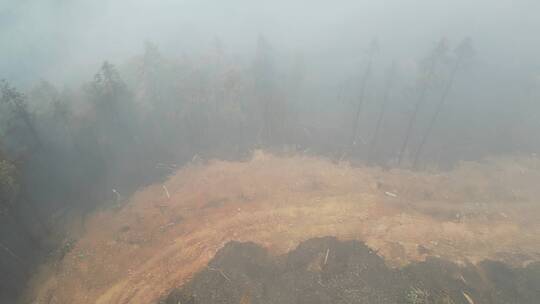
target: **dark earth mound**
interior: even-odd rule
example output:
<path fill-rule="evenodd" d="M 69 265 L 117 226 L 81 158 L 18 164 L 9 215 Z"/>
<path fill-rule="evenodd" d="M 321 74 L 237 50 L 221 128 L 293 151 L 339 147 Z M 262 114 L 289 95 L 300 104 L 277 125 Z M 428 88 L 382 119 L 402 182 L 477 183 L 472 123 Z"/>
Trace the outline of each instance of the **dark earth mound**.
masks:
<path fill-rule="evenodd" d="M 218 252 L 207 268 L 195 275 L 192 280 L 180 289 L 173 290 L 160 304 L 179 304 L 232 303 L 236 304 L 261 303 L 299 304 L 338 303 L 348 304 L 357 303 L 383 304 L 388 303 L 420 304 L 435 303 L 447 304 L 512 303 L 540 303 L 540 263 L 533 263 L 524 268 L 512 268 L 500 262 L 486 261 L 476 265 L 459 266 L 453 263 L 436 258 L 428 258 L 425 262 L 415 263 L 401 269 L 393 269 L 386 266 L 383 259 L 363 243 L 356 241 L 340 241 L 332 237 L 307 240 L 286 255 L 276 257 L 271 255 L 264 248 L 252 243 L 231 242 Z"/>

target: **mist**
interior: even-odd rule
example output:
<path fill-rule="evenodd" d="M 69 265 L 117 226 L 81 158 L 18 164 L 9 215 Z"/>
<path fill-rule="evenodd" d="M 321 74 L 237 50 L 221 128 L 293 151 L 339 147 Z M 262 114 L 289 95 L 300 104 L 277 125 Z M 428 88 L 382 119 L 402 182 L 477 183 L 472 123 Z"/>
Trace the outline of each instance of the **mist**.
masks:
<path fill-rule="evenodd" d="M 120 63 L 139 53 L 145 40 L 155 42 L 167 55 L 196 54 L 210 48 L 216 36 L 222 41 L 228 53 L 240 56 L 253 53 L 257 36 L 263 33 L 280 53 L 301 52 L 314 60 L 309 62 L 316 66 L 331 62 L 344 62 L 347 66 L 360 62 L 368 41 L 376 36 L 381 44 L 381 60 L 416 61 L 433 44 L 443 37 L 455 42 L 467 36 L 474 37 L 475 44 L 482 52 L 481 61 L 504 68 L 516 68 L 538 70 L 540 45 L 535 35 L 540 23 L 535 13 L 540 6 L 536 1 L 451 1 L 340 1 L 336 4 L 330 4 L 325 1 L 276 1 L 269 3 L 236 0 L 227 4 L 210 1 L 161 1 L 159 5 L 152 1 L 115 1 L 48 1 L 7 1 L 1 6 L 2 18 L 1 35 L 3 43 L 0 66 L 5 78 L 24 83 L 50 78 L 59 83 L 91 75 L 86 69 L 105 60 Z"/>
<path fill-rule="evenodd" d="M 203 290 L 221 290 L 222 285 L 210 283 L 213 274 L 240 289 L 241 298 L 221 293 L 218 300 L 247 303 L 250 294 L 273 302 L 276 296 L 243 290 L 244 266 L 233 261 L 239 255 L 268 250 L 271 260 L 256 261 L 282 272 L 280 261 L 290 259 L 299 281 L 312 280 L 311 271 L 325 278 L 311 283 L 326 290 L 324 295 L 289 289 L 273 281 L 250 277 L 248 286 L 260 284 L 303 300 L 312 297 L 325 303 L 363 303 L 360 299 L 381 299 L 372 293 L 351 295 L 326 281 L 333 263 L 357 276 L 355 262 L 342 260 L 367 248 L 370 258 L 400 270 L 377 268 L 376 272 L 393 278 L 396 290 L 380 291 L 397 303 L 446 303 L 496 303 L 490 283 L 476 285 L 468 275 L 478 270 L 459 267 L 470 262 L 495 277 L 497 272 L 488 261 L 502 262 L 507 272 L 537 286 L 540 278 L 526 275 L 540 262 L 540 225 L 537 184 L 540 180 L 540 17 L 540 2 L 533 0 L 478 0 L 284 1 L 136 0 L 130 1 L 0 0 L 0 271 L 0 301 L 28 303 L 170 303 L 214 303 Z M 462 277 L 462 284 L 444 276 L 434 286 L 421 268 L 458 267 L 434 271 Z M 516 288 L 514 300 L 520 303 L 534 303 L 533 291 Z M 154 281 L 143 277 L 142 262 L 156 259 L 156 265 L 145 264 Z M 296 254 L 314 260 L 306 267 L 294 263 Z M 174 276 L 164 276 L 163 262 L 175 266 Z M 196 256 L 182 254 L 178 244 L 187 250 L 208 252 Z M 166 248 L 175 258 L 162 256 L 158 248 Z M 450 264 L 428 264 L 432 256 Z"/>

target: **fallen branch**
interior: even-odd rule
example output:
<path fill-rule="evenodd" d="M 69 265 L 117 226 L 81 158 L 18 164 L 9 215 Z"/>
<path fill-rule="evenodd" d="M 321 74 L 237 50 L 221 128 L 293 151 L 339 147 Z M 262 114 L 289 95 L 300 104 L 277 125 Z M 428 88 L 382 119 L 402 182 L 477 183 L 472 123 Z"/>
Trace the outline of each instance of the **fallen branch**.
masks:
<path fill-rule="evenodd" d="M 472 299 L 467 293 L 462 291 L 463 296 L 465 297 L 469 304 L 475 304 L 475 303 Z"/>
<path fill-rule="evenodd" d="M 170 199 L 170 194 L 166 186 L 164 185 L 162 185 L 163 188 L 168 199 Z"/>
<path fill-rule="evenodd" d="M 20 263 L 23 265 L 25 265 L 24 261 L 12 251 L 6 246 L 1 243 L 0 244 L 0 248 L 4 249 L 6 252 Z"/>
<path fill-rule="evenodd" d="M 112 191 L 116 196 L 117 201 L 120 201 L 121 200 L 121 196 L 117 190 L 116 189 L 112 189 Z"/>
<path fill-rule="evenodd" d="M 385 194 L 386 195 L 390 197 L 391 197 L 395 198 L 399 196 L 397 194 L 392 192 L 386 191 Z"/>
<path fill-rule="evenodd" d="M 324 265 L 328 264 L 327 263 L 328 258 L 329 254 L 329 247 L 326 252 L 326 253 L 324 261 Z"/>
<path fill-rule="evenodd" d="M 231 281 L 228 276 L 226 276 L 224 272 L 220 269 L 213 268 L 208 266 L 208 268 L 209 270 L 219 272 L 227 281 L 231 282 Z"/>

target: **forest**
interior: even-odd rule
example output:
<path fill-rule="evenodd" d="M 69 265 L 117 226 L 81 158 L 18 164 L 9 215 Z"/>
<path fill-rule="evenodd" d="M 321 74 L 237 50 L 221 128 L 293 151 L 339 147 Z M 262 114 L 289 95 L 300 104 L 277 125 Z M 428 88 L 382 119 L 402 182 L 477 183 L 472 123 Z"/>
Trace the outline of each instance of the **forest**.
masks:
<path fill-rule="evenodd" d="M 168 58 L 161 54 L 157 45 L 147 42 L 141 55 L 119 66 L 106 61 L 96 69 L 95 77 L 77 88 L 58 88 L 44 80 L 24 92 L 3 79 L 1 85 L 0 123 L 1 137 L 2 257 L 3 270 L 19 280 L 4 281 L 3 290 L 10 290 L 28 275 L 20 271 L 59 245 L 46 240 L 58 219 L 72 212 L 88 212 L 99 206 L 113 203 L 128 195 L 138 187 L 153 182 L 194 158 L 243 159 L 252 149 L 261 148 L 279 151 L 305 151 L 335 159 L 381 166 L 420 169 L 448 168 L 460 160 L 479 159 L 489 154 L 536 153 L 540 142 L 529 137 L 538 129 L 538 98 L 540 91 L 538 84 L 513 81 L 511 86 L 501 86 L 509 79 L 501 79 L 500 93 L 471 91 L 484 83 L 490 68 L 478 66 L 478 54 L 469 37 L 455 45 L 442 38 L 421 60 L 417 73 L 411 73 L 394 63 L 382 63 L 375 60 L 380 47 L 375 39 L 367 44 L 362 64 L 354 74 L 341 76 L 332 87 L 321 88 L 315 79 L 309 77 L 310 65 L 300 55 L 278 56 L 269 42 L 262 36 L 257 39 L 254 59 L 241 63 L 224 53 L 219 41 L 202 58 Z M 331 100 L 317 99 L 314 95 L 330 96 Z"/>
<path fill-rule="evenodd" d="M 18 297 L 41 263 L 62 258 L 76 241 L 66 228 L 74 217 L 84 219 L 97 210 L 121 207 L 139 189 L 164 180 L 188 164 L 214 160 L 247 161 L 255 151 L 263 150 L 278 155 L 304 155 L 321 157 L 337 164 L 345 162 L 355 167 L 373 167 L 385 171 L 446 172 L 467 161 L 481 162 L 491 156 L 537 157 L 540 146 L 540 66 L 509 61 L 504 64 L 488 60 L 490 50 L 477 46 L 476 37 L 431 36 L 418 45 L 427 46 L 418 54 L 393 57 L 390 53 L 400 53 L 382 39 L 362 37 L 353 57 L 339 58 L 312 49 L 294 50 L 283 48 L 269 36 L 260 33 L 249 40 L 250 49 L 240 55 L 228 48 L 228 41 L 217 36 L 206 39 L 204 50 L 196 52 L 162 50 L 159 43 L 141 41 L 135 55 L 119 60 L 105 60 L 91 67 L 92 76 L 66 84 L 57 80 L 21 81 L 0 74 L 0 237 L 0 300 L 9 301 Z"/>

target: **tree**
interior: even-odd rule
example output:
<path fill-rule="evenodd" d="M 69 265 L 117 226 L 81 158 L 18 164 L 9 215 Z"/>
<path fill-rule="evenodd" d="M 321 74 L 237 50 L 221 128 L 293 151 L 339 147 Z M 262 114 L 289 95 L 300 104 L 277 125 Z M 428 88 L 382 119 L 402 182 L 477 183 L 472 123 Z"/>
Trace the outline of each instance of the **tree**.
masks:
<path fill-rule="evenodd" d="M 374 57 L 379 51 L 379 45 L 377 40 L 373 39 L 367 53 L 368 58 L 366 68 L 362 77 L 360 85 L 360 90 L 358 98 L 357 107 L 355 113 L 353 124 L 351 141 L 350 142 L 350 146 L 351 148 L 356 145 L 356 142 L 358 138 L 358 131 L 360 120 L 361 113 L 363 108 L 367 83 L 371 75 L 372 71 L 372 65 Z"/>
<path fill-rule="evenodd" d="M 471 38 L 468 37 L 463 40 L 455 50 L 455 60 L 454 65 L 449 78 L 441 96 L 435 112 L 430 121 L 425 133 L 424 134 L 414 158 L 413 166 L 416 167 L 422 152 L 422 150 L 432 132 L 434 127 L 443 108 L 449 94 L 453 86 L 455 79 L 456 74 L 459 69 L 465 61 L 470 60 L 474 55 L 474 50 Z"/>
<path fill-rule="evenodd" d="M 20 188 L 17 175 L 17 170 L 14 164 L 8 160 L 6 156 L 0 150 L 0 214 L 6 213 L 13 208 L 18 196 Z"/>
<path fill-rule="evenodd" d="M 106 113 L 117 112 L 122 97 L 126 94 L 127 90 L 125 85 L 121 79 L 119 73 L 113 65 L 105 61 L 98 72 L 95 74 L 93 82 L 90 83 L 90 90 L 92 100 L 97 110 Z"/>
<path fill-rule="evenodd" d="M 0 150 L 0 220 L 3 221 L 7 219 L 8 223 L 15 231 L 19 230 L 23 234 L 19 236 L 19 241 L 26 240 L 35 249 L 40 249 L 41 245 L 41 241 L 37 238 L 35 236 L 27 226 L 23 218 L 23 213 L 21 207 L 21 186 L 19 173 L 18 169 L 13 162 L 10 161 L 1 149 Z M 19 263 L 24 270 L 27 271 L 26 266 L 27 263 L 22 259 L 10 248 L 0 240 L 0 250 L 5 252 Z M 2 144 L 0 141 L 0 148 Z"/>
<path fill-rule="evenodd" d="M 423 63 L 423 71 L 420 76 L 419 83 L 420 92 L 405 132 L 405 138 L 398 154 L 398 165 L 401 164 L 406 150 L 408 146 L 414 125 L 417 119 L 418 113 L 426 98 L 429 89 L 433 81 L 437 65 L 443 61 L 447 55 L 448 47 L 446 39 L 443 38 L 427 56 Z"/>
<path fill-rule="evenodd" d="M 140 67 L 139 68 L 137 80 L 139 90 L 140 102 L 144 104 L 145 107 L 150 107 L 154 104 L 160 105 L 162 89 L 160 86 L 160 75 L 164 73 L 161 68 L 163 60 L 157 45 L 147 41 L 145 44 L 145 50 Z"/>
<path fill-rule="evenodd" d="M 43 140 L 48 153 L 52 153 L 49 149 L 57 150 L 61 147 L 64 148 L 71 141 L 72 123 L 72 117 L 71 98 L 65 93 L 59 92 L 55 86 L 46 81 L 41 81 L 38 85 L 32 88 L 28 94 L 28 107 L 32 109 L 33 119 L 35 125 L 40 131 L 40 136 Z"/>
<path fill-rule="evenodd" d="M 368 157 L 368 161 L 372 162 L 374 157 L 374 153 L 376 149 L 383 120 L 385 116 L 388 104 L 390 97 L 390 93 L 392 90 L 395 82 L 396 70 L 396 64 L 392 63 L 391 67 L 389 69 L 386 74 L 386 82 L 382 99 L 381 109 L 379 113 L 374 133 L 369 147 L 370 151 Z"/>
<path fill-rule="evenodd" d="M 106 146 L 114 145 L 115 143 L 122 144 L 130 143 L 134 141 L 134 131 L 136 131 L 135 125 L 137 121 L 136 113 L 133 106 L 132 99 L 132 95 L 121 78 L 115 66 L 105 61 L 93 80 L 88 87 L 89 98 L 94 107 L 96 123 L 99 133 L 101 139 L 107 142 Z"/>
<path fill-rule="evenodd" d="M 1 117 L 6 125 L 2 126 L 9 137 L 7 141 L 18 142 L 23 145 L 22 149 L 30 148 L 30 150 L 41 147 L 41 141 L 27 106 L 26 97 L 15 88 L 5 81 L 1 79 L 0 84 L 0 109 L 4 109 L 1 113 L 7 116 Z M 28 136 L 30 140 L 25 140 Z"/>
<path fill-rule="evenodd" d="M 263 35 L 260 35 L 257 42 L 257 46 L 255 58 L 253 65 L 255 91 L 259 96 L 262 113 L 262 124 L 261 133 L 266 140 L 270 139 L 272 133 L 271 118 L 271 104 L 273 100 L 275 92 L 275 73 L 273 49 Z"/>

